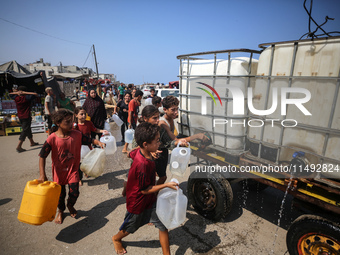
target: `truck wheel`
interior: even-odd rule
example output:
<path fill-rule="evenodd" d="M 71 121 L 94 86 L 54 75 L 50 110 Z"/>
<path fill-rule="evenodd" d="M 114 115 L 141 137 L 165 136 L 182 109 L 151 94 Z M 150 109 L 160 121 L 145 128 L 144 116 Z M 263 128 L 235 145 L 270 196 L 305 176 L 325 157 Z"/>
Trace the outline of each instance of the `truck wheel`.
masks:
<path fill-rule="evenodd" d="M 230 211 L 232 206 L 233 198 L 233 194 L 232 189 L 228 180 L 222 178 L 218 178 L 210 174 L 203 175 L 202 173 L 193 172 L 190 176 L 188 181 L 187 190 L 188 198 L 189 202 L 198 213 L 204 217 L 211 220 L 217 221 L 225 217 Z"/>
<path fill-rule="evenodd" d="M 320 254 L 340 254 L 340 226 L 334 222 L 330 221 L 318 216 L 310 215 L 303 215 L 296 219 L 289 228 L 287 233 L 286 240 L 287 247 L 290 255 Z"/>

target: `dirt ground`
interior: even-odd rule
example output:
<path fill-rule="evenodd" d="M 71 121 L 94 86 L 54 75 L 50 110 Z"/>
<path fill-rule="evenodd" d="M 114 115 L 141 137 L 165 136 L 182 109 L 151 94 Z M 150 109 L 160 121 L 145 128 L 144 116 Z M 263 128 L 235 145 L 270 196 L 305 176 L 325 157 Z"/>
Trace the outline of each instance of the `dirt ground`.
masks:
<path fill-rule="evenodd" d="M 0 238 L 1 254 L 82 254 L 97 255 L 115 254 L 111 238 L 118 230 L 123 221 L 126 208 L 125 200 L 121 195 L 123 184 L 123 178 L 130 164 L 126 156 L 121 153 L 122 147 L 118 141 L 118 150 L 114 156 L 107 156 L 106 168 L 103 175 L 97 178 L 85 179 L 84 184 L 80 189 L 81 193 L 75 207 L 79 211 L 76 219 L 70 217 L 68 210 L 63 225 L 58 225 L 53 222 L 47 222 L 39 226 L 35 226 L 19 222 L 17 217 L 25 185 L 27 181 L 39 178 L 38 156 L 41 146 L 30 148 L 27 140 L 23 147 L 28 151 L 18 154 L 15 149 L 20 135 L 0 136 L 0 169 L 2 178 L 0 180 Z M 282 217 L 279 216 L 284 193 L 269 187 L 261 192 L 251 192 L 242 189 L 241 184 L 232 184 L 234 195 L 234 204 L 231 213 L 222 221 L 214 223 L 200 216 L 189 206 L 187 212 L 187 219 L 183 225 L 169 232 L 172 254 L 180 255 L 185 254 L 267 254 L 284 255 L 287 251 L 285 237 L 288 227 L 297 214 L 291 207 L 291 196 L 287 197 L 283 204 Z M 124 241 L 128 254 L 161 254 L 161 249 L 158 239 L 158 230 L 151 226 L 144 226 L 134 234 L 127 237 Z M 121 140 L 120 133 L 115 123 L 111 123 L 111 129 L 117 141 Z M 34 140 L 42 144 L 47 137 L 44 133 L 34 134 Z M 180 186 L 186 194 L 187 176 L 179 178 Z M 51 161 L 50 156 L 47 161 L 46 173 L 51 181 Z M 168 172 L 168 181 L 172 173 Z M 277 226 L 280 218 L 280 227 Z"/>

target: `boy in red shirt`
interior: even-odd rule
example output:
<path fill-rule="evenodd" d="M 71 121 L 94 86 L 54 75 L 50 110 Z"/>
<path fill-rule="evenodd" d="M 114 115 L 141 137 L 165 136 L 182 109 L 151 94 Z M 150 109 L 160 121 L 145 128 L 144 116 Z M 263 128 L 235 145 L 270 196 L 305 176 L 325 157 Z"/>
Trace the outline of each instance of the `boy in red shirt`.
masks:
<path fill-rule="evenodd" d="M 40 175 L 39 180 L 43 182 L 48 180 L 46 174 L 45 167 L 46 169 L 46 159 L 51 151 L 52 153 L 51 157 L 52 161 L 52 173 L 53 181 L 58 183 L 62 187 L 58 205 L 58 213 L 54 222 L 60 225 L 63 221 L 64 217 L 64 212 L 67 206 L 70 212 L 71 217 L 76 218 L 77 212 L 74 206 L 79 195 L 79 176 L 78 172 L 80 161 L 81 145 L 88 145 L 92 143 L 101 147 L 104 148 L 105 144 L 84 135 L 79 131 L 72 129 L 73 125 L 73 112 L 66 109 L 61 109 L 53 114 L 53 119 L 52 132 L 44 144 L 40 152 L 39 167 Z M 66 190 L 66 185 L 69 185 L 69 195 L 65 206 Z"/>
<path fill-rule="evenodd" d="M 158 218 L 156 212 L 156 193 L 162 189 L 168 187 L 177 190 L 178 183 L 172 182 L 155 186 L 156 178 L 155 163 L 151 155 L 152 152 L 156 152 L 160 144 L 159 140 L 160 136 L 159 131 L 159 127 L 148 122 L 144 122 L 137 127 L 135 133 L 135 139 L 140 148 L 132 151 L 131 150 L 130 157 L 134 160 L 129 171 L 126 192 L 126 201 L 127 211 L 125 215 L 124 221 L 120 228 L 120 231 L 114 236 L 112 238 L 117 254 L 124 254 L 126 251 L 122 244 L 121 240 L 128 235 L 133 233 L 142 226 L 151 222 L 159 229 L 159 236 L 163 254 L 170 254 L 170 249 L 168 231 Z"/>
<path fill-rule="evenodd" d="M 128 118 L 129 128 L 131 128 L 131 126 L 134 130 L 136 127 L 137 122 L 138 118 L 139 106 L 141 105 L 141 101 L 143 96 L 143 92 L 141 90 L 137 90 L 133 97 L 133 101 L 132 99 L 129 103 L 128 114 Z"/>

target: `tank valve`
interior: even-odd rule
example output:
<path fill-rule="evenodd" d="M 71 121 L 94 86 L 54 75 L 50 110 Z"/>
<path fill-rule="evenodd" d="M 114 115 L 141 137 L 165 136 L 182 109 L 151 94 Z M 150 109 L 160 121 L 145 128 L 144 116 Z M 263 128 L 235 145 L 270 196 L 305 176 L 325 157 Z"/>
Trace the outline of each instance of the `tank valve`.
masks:
<path fill-rule="evenodd" d="M 309 160 L 305 157 L 305 152 L 301 151 L 296 151 L 298 152 L 294 152 L 293 157 L 292 155 L 293 158 L 290 163 L 291 171 L 291 175 L 292 173 L 293 177 L 301 177 L 310 178 L 313 176 L 310 176 L 311 174 L 306 167 L 308 167 L 310 164 Z"/>

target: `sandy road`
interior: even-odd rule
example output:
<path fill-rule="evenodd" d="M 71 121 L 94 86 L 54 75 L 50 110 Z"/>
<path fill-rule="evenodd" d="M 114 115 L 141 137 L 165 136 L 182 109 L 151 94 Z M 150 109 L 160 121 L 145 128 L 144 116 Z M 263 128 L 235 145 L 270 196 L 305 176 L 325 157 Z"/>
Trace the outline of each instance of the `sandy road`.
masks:
<path fill-rule="evenodd" d="M 120 143 L 116 154 L 107 158 L 107 165 L 102 177 L 85 179 L 84 184 L 80 189 L 81 193 L 76 205 L 79 213 L 76 219 L 71 218 L 67 212 L 63 225 L 57 225 L 53 222 L 47 222 L 40 226 L 34 226 L 22 223 L 17 220 L 17 216 L 26 182 L 39 177 L 38 168 L 38 154 L 41 146 L 30 148 L 27 140 L 23 147 L 29 150 L 19 155 L 15 150 L 19 135 L 0 136 L 0 170 L 1 174 L 0 185 L 0 254 L 94 254 L 103 255 L 115 253 L 111 238 L 117 231 L 123 220 L 125 212 L 125 200 L 121 195 L 123 183 L 123 178 L 129 166 L 129 161 L 122 153 Z M 264 192 L 254 192 L 244 191 L 239 184 L 233 184 L 234 200 L 233 209 L 225 220 L 215 223 L 205 219 L 199 215 L 189 207 L 187 213 L 187 221 L 180 227 L 170 231 L 171 254 L 272 254 L 283 255 L 286 251 L 285 236 L 287 227 L 296 215 L 295 211 L 291 208 L 291 197 L 287 197 L 284 204 L 280 227 L 277 226 L 284 193 L 268 187 Z M 161 250 L 158 240 L 158 230 L 151 226 L 144 226 L 134 234 L 127 237 L 124 243 L 129 254 L 161 254 Z M 42 144 L 46 138 L 46 133 L 34 134 L 34 139 Z M 120 141 L 120 132 L 115 124 L 111 123 L 113 135 Z M 185 191 L 187 176 L 179 179 L 181 188 Z M 46 171 L 51 180 L 51 161 L 49 156 Z"/>

